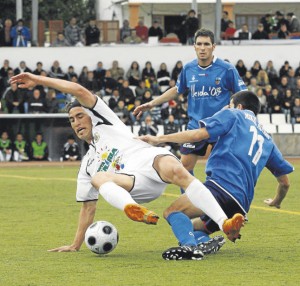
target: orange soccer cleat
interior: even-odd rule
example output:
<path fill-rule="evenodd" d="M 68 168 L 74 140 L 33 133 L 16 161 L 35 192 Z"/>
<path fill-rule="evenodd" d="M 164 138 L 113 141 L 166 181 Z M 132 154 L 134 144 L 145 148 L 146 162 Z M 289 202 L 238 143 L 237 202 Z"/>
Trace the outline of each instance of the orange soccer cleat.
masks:
<path fill-rule="evenodd" d="M 147 224 L 152 224 L 156 225 L 159 218 L 159 216 L 152 211 L 149 210 L 145 207 L 138 204 L 129 204 L 125 206 L 124 211 L 127 216 L 132 220 L 139 222 L 143 222 Z"/>
<path fill-rule="evenodd" d="M 235 242 L 236 239 L 240 239 L 241 237 L 240 232 L 239 234 L 241 227 L 245 226 L 244 225 L 245 219 L 243 215 L 238 213 L 231 218 L 224 221 L 223 226 L 223 231 L 227 236 L 227 238 L 233 242 Z"/>

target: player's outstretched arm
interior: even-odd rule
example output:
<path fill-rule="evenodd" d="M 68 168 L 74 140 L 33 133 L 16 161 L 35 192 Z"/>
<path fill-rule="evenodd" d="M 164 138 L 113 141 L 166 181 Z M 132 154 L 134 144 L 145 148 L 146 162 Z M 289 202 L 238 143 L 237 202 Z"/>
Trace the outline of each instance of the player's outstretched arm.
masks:
<path fill-rule="evenodd" d="M 281 206 L 281 204 L 285 197 L 288 191 L 290 185 L 288 175 L 285 175 L 278 177 L 277 180 L 279 184 L 278 185 L 276 194 L 274 198 L 272 200 L 271 198 L 267 199 L 263 200 L 265 201 L 263 202 L 272 207 L 275 207 L 279 209 Z"/>
<path fill-rule="evenodd" d="M 133 115 L 134 115 L 139 119 L 144 111 L 145 111 L 149 110 L 155 106 L 160 105 L 174 98 L 178 95 L 177 93 L 177 89 L 178 88 L 174 87 L 168 90 L 161 95 L 149 102 L 141 105 L 135 108 L 134 112 L 133 110 Z"/>
<path fill-rule="evenodd" d="M 94 219 L 95 214 L 96 210 L 96 201 L 91 201 L 89 202 L 84 202 L 83 204 L 80 212 L 78 226 L 73 243 L 72 244 L 67 246 L 63 246 L 56 248 L 48 250 L 50 252 L 70 252 L 79 251 L 80 248 L 84 240 L 85 233 L 87 228 L 91 225 Z"/>
<path fill-rule="evenodd" d="M 88 108 L 94 107 L 96 101 L 96 97 L 92 93 L 82 86 L 76 83 L 71 82 L 64 80 L 35 75 L 30 73 L 22 73 L 12 77 L 10 81 L 12 83 L 17 83 L 19 88 L 33 88 L 37 85 L 41 85 L 49 87 L 54 89 L 59 90 L 64 93 L 69 93 L 76 97 L 79 102 L 84 106 Z"/>
<path fill-rule="evenodd" d="M 179 143 L 181 144 L 189 142 L 189 143 L 198 142 L 202 140 L 207 139 L 210 137 L 208 132 L 207 132 L 206 128 L 200 128 L 202 129 L 191 130 L 175 133 L 166 135 L 154 136 L 147 135 L 138 137 L 138 139 L 139 139 L 152 145 L 158 145 L 162 143 L 170 142 Z"/>

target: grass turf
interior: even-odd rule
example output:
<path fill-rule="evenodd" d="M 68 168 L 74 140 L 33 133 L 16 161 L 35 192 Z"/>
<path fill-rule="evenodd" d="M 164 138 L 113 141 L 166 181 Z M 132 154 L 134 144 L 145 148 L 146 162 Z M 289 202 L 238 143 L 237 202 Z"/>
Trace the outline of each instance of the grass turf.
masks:
<path fill-rule="evenodd" d="M 242 231 L 242 239 L 235 244 L 228 241 L 218 254 L 208 256 L 203 261 L 164 261 L 161 257 L 162 251 L 177 244 L 167 223 L 161 218 L 157 226 L 147 225 L 131 221 L 121 212 L 100 199 L 97 207 L 96 220 L 108 220 L 117 227 L 120 237 L 119 244 L 113 252 L 104 256 L 96 256 L 83 245 L 80 251 L 75 253 L 50 253 L 45 250 L 71 243 L 75 233 L 80 206 L 75 200 L 76 178 L 78 167 L 59 167 L 0 168 L 0 250 L 0 285 L 56 285 L 82 285 L 195 285 L 298 285 L 300 278 L 299 265 L 300 229 L 299 231 L 300 211 L 299 205 L 300 195 L 298 191 L 300 180 L 299 172 L 295 171 L 291 176 L 291 189 L 280 210 L 263 205 L 263 199 L 274 195 L 277 184 L 273 177 L 268 171 L 264 171 L 258 182 L 254 201 L 249 216 L 249 221 Z M 169 185 L 164 195 L 147 206 L 162 215 L 163 210 L 180 194 L 178 188 Z M 204 180 L 204 163 L 199 163 L 196 172 L 197 176 Z M 300 163 L 295 163 L 296 170 L 300 168 Z"/>

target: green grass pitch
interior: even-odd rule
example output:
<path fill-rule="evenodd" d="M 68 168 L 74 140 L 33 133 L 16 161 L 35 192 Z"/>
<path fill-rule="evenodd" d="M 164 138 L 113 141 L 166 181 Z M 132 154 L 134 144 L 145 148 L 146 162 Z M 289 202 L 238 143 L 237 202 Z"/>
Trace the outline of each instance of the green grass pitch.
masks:
<path fill-rule="evenodd" d="M 0 285 L 20 285 L 33 286 L 42 285 L 60 286 L 111 285 L 118 286 L 128 285 L 132 286 L 145 285 L 259 285 L 299 285 L 300 277 L 300 194 L 299 190 L 300 182 L 299 170 L 300 161 L 293 161 L 296 171 L 290 176 L 291 184 L 290 190 L 280 210 L 268 207 L 262 203 L 264 198 L 273 197 L 277 183 L 271 174 L 265 169 L 257 184 L 255 198 L 249 214 L 249 221 L 242 230 L 242 239 L 233 244 L 229 240 L 217 254 L 208 256 L 203 261 L 164 261 L 161 257 L 162 250 L 178 245 L 167 223 L 162 217 L 157 226 L 147 225 L 131 221 L 121 212 L 100 199 L 97 206 L 96 220 L 108 220 L 117 227 L 120 237 L 118 247 L 111 253 L 104 256 L 98 256 L 90 251 L 83 245 L 80 251 L 75 253 L 50 253 L 45 250 L 71 243 L 74 236 L 81 204 L 75 202 L 76 178 L 78 167 L 63 166 L 47 167 L 12 167 L 0 168 Z M 179 194 L 178 187 L 168 186 L 164 195 L 147 206 L 162 216 L 163 211 Z M 204 181 L 204 163 L 200 162 L 197 167 L 197 177 Z"/>

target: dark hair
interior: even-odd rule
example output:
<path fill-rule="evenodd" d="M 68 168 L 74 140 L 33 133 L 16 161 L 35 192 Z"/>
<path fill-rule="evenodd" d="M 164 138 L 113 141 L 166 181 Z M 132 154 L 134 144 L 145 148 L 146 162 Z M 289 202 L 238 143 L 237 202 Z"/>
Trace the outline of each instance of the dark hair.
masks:
<path fill-rule="evenodd" d="M 211 40 L 212 44 L 216 43 L 215 42 L 214 32 L 213 34 L 213 32 L 207 29 L 202 28 L 198 30 L 197 30 L 194 36 L 194 43 L 196 43 L 196 39 L 199 37 L 209 37 Z"/>
<path fill-rule="evenodd" d="M 238 93 L 233 94 L 231 98 L 235 108 L 236 108 L 238 104 L 241 104 L 242 105 L 244 109 L 246 109 L 251 110 L 256 116 L 259 112 L 261 107 L 260 102 L 258 98 L 255 93 L 251 92 L 253 91 L 243 90 L 245 91 L 236 92 Z"/>
<path fill-rule="evenodd" d="M 67 113 L 69 113 L 71 109 L 77 107 L 81 107 L 81 104 L 77 101 L 79 100 L 75 100 L 72 102 L 70 102 L 67 104 L 65 109 Z"/>

